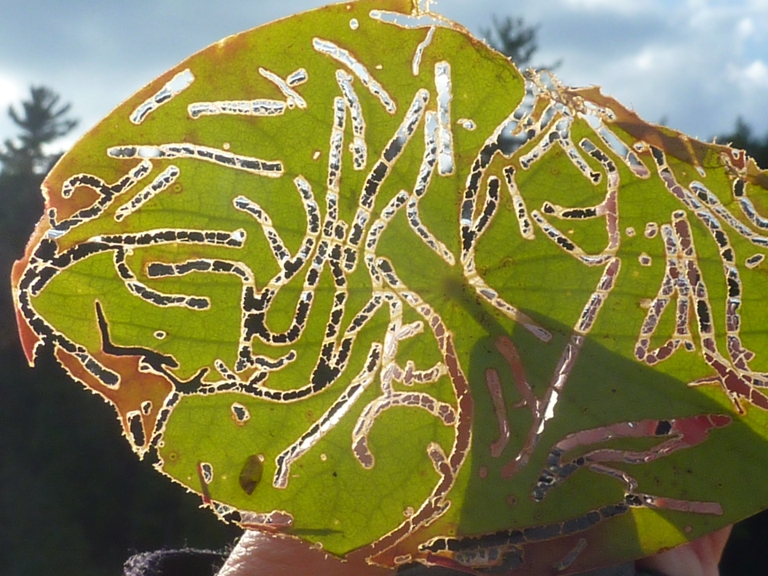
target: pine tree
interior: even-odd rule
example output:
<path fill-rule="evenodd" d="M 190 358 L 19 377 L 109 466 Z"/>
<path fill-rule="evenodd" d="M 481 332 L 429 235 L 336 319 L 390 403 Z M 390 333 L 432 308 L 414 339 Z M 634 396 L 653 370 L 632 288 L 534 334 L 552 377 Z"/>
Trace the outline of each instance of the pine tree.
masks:
<path fill-rule="evenodd" d="M 45 175 L 58 156 L 45 153 L 44 147 L 59 138 L 66 135 L 77 125 L 77 120 L 67 118 L 71 104 L 59 105 L 60 97 L 57 93 L 45 86 L 31 86 L 30 91 L 30 99 L 21 103 L 23 109 L 20 113 L 11 105 L 8 110 L 8 114 L 21 131 L 17 138 L 18 144 L 9 138 L 5 140 L 3 148 L 0 152 L 0 162 L 3 174 L 18 175 Z"/>
<path fill-rule="evenodd" d="M 47 153 L 45 147 L 71 131 L 78 122 L 67 117 L 70 109 L 70 104 L 60 104 L 60 96 L 48 87 L 34 87 L 30 88 L 30 99 L 21 103 L 21 110 L 17 111 L 13 106 L 9 107 L 8 114 L 19 129 L 18 137 L 7 140 L 0 147 L 0 236 L 0 291 L 0 325 L 6 328 L 0 335 L 0 349 L 15 341 L 14 331 L 9 328 L 14 325 L 8 277 L 14 260 L 21 258 L 26 244 L 35 224 L 43 216 L 44 205 L 40 186 L 46 174 L 59 155 Z"/>
<path fill-rule="evenodd" d="M 539 26 L 527 25 L 521 17 L 512 17 L 508 16 L 502 19 L 492 16 L 493 28 L 480 28 L 481 35 L 492 48 L 505 55 L 520 69 L 529 67 L 533 56 L 538 49 L 536 38 Z M 540 70 L 552 70 L 559 66 L 561 62 L 559 61 L 552 65 L 546 66 L 534 66 Z"/>
<path fill-rule="evenodd" d="M 43 178 L 60 155 L 47 153 L 45 147 L 68 133 L 78 124 L 76 120 L 68 118 L 71 105 L 60 103 L 60 96 L 50 88 L 43 86 L 32 86 L 28 100 L 22 102 L 20 112 L 12 105 L 7 112 L 20 131 L 16 138 L 6 140 L 0 148 L 0 228 L 3 232 L 0 248 L 4 273 L 8 259 L 19 258 L 35 223 L 42 216 L 43 204 L 40 188 Z"/>

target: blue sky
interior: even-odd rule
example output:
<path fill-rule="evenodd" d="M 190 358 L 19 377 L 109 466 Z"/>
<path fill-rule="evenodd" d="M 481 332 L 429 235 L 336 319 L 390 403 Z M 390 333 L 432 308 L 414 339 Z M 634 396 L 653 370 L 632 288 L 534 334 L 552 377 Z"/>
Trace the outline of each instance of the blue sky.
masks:
<path fill-rule="evenodd" d="M 556 75 L 566 84 L 576 86 L 596 84 L 650 121 L 664 120 L 671 126 L 703 139 L 731 130 L 739 114 L 761 134 L 768 132 L 768 4 L 768 0 L 490 0 L 438 0 L 431 8 L 464 25 L 476 35 L 491 23 L 492 14 L 522 16 L 528 23 L 540 25 L 536 64 L 564 60 Z M 322 0 L 103 0 L 67 0 L 0 0 L 0 140 L 13 135 L 14 131 L 4 112 L 8 105 L 24 97 L 30 84 L 49 84 L 73 105 L 73 114 L 81 119 L 78 135 L 145 84 L 192 53 L 225 36 L 326 3 Z"/>

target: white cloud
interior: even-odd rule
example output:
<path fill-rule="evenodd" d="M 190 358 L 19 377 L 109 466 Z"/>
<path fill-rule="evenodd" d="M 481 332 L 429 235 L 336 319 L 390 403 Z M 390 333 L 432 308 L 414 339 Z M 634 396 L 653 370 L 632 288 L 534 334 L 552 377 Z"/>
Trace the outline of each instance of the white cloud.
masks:
<path fill-rule="evenodd" d="M 630 60 L 634 68 L 643 73 L 652 73 L 658 70 L 659 66 L 664 62 L 664 53 L 653 47 L 645 47 Z"/>
<path fill-rule="evenodd" d="M 756 28 L 753 18 L 745 17 L 740 20 L 737 25 L 737 35 L 740 39 L 744 40 L 749 38 L 753 36 L 755 32 Z"/>
<path fill-rule="evenodd" d="M 12 137 L 18 131 L 7 113 L 8 106 L 17 104 L 22 100 L 25 95 L 25 88 L 22 83 L 12 76 L 0 71 L 0 142 Z"/>
<path fill-rule="evenodd" d="M 648 9 L 648 0 L 563 0 L 563 5 L 575 11 L 581 11 L 609 13 L 616 13 L 624 15 L 633 15 Z"/>
<path fill-rule="evenodd" d="M 5 107 L 18 101 L 23 95 L 24 89 L 22 84 L 12 76 L 0 72 L 0 107 L 6 108 Z"/>
<path fill-rule="evenodd" d="M 728 77 L 732 84 L 744 92 L 748 92 L 763 93 L 768 87 L 768 66 L 763 60 L 755 60 L 745 66 L 730 65 L 728 68 Z"/>
<path fill-rule="evenodd" d="M 744 78 L 751 83 L 760 88 L 768 88 L 768 67 L 762 60 L 756 60 L 746 67 L 743 72 Z"/>

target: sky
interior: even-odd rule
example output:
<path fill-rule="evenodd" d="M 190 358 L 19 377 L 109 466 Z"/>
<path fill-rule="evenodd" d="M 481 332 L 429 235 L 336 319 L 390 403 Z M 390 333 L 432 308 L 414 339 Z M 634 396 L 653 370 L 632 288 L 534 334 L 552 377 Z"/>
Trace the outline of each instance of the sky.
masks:
<path fill-rule="evenodd" d="M 768 0 L 434 0 L 430 8 L 460 23 L 476 35 L 491 25 L 492 16 L 522 16 L 527 24 L 537 25 L 539 49 L 532 64 L 547 64 L 563 60 L 555 74 L 568 86 L 597 85 L 649 121 L 662 122 L 701 140 L 732 131 L 739 115 L 760 135 L 768 133 L 768 5 Z M 191 54 L 224 37 L 295 13 L 322 6 L 327 0 L 66 0 L 0 0 L 0 141 L 17 133 L 4 111 L 27 96 L 30 85 L 47 85 L 60 93 L 63 101 L 72 103 L 72 114 L 82 122 L 65 144 L 69 144 L 138 89 Z"/>

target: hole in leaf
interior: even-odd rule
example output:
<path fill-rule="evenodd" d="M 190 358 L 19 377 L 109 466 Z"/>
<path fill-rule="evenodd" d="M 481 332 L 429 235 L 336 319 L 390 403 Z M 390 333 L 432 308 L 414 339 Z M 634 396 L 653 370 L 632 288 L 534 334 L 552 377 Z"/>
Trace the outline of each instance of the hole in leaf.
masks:
<path fill-rule="evenodd" d="M 145 442 L 145 434 L 141 414 L 137 411 L 128 414 L 129 427 L 131 438 L 135 446 L 144 446 Z"/>

